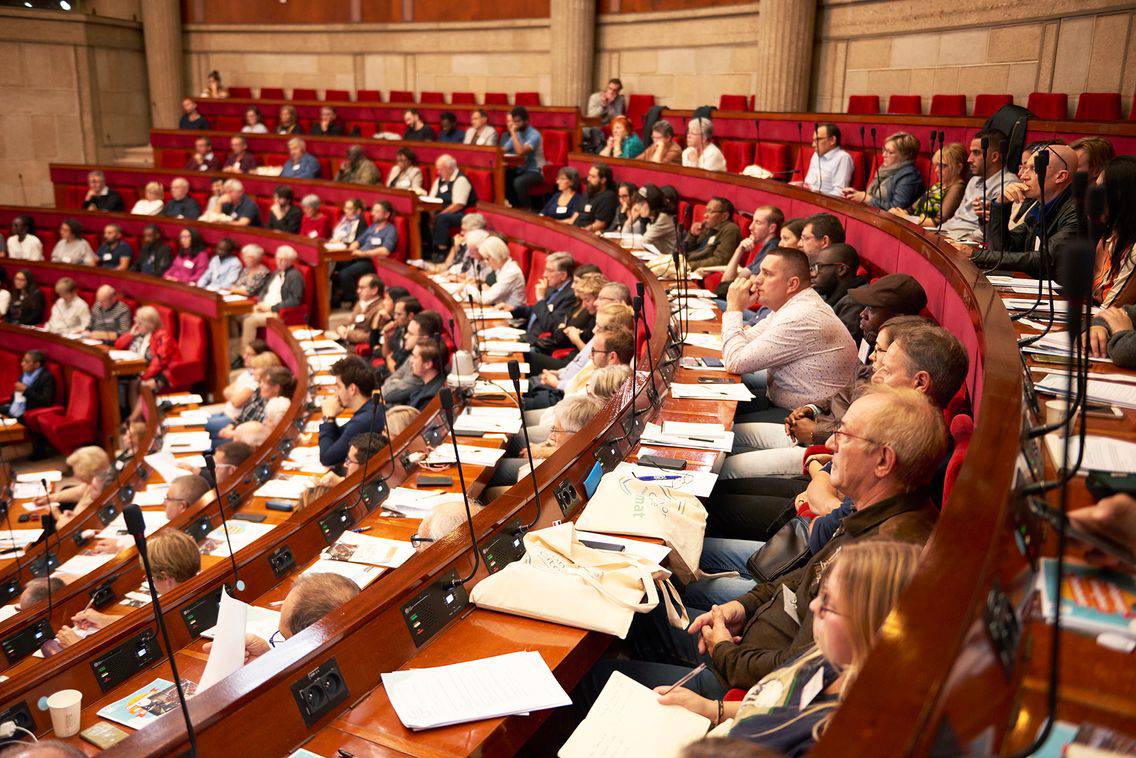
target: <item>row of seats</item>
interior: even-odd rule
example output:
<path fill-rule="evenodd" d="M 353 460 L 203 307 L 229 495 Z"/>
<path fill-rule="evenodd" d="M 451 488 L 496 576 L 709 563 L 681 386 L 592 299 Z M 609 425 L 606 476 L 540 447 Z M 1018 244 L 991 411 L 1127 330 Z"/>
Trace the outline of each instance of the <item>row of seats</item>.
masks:
<path fill-rule="evenodd" d="M 31 431 L 43 435 L 51 445 L 65 455 L 69 454 L 79 446 L 98 443 L 99 395 L 96 378 L 85 372 L 70 366 L 65 367 L 49 359 L 45 367 L 54 376 L 55 396 L 52 405 L 26 411 L 20 422 Z M 0 388 L 0 403 L 11 403 L 14 383 L 19 380 L 22 372 L 20 365 L 22 352 L 0 350 Z"/>
<path fill-rule="evenodd" d="M 1121 93 L 1084 93 L 1079 96 L 1076 110 L 1073 119 L 1079 121 L 1115 121 L 1123 119 Z M 1067 120 L 1069 112 L 1069 96 L 1064 93 L 1052 93 L 1034 92 L 1029 95 L 1026 107 L 1039 118 L 1049 120 Z M 932 96 L 929 114 L 933 116 L 967 116 L 966 95 L 937 94 Z M 1014 104 L 1014 96 L 1007 94 L 980 94 L 976 96 L 972 116 L 986 118 L 1005 105 Z M 886 113 L 901 115 L 923 115 L 922 97 L 918 95 L 891 95 L 888 100 Z M 849 99 L 847 113 L 861 115 L 881 114 L 879 95 L 851 95 Z M 1128 118 L 1136 121 L 1136 97 L 1134 97 L 1133 106 Z"/>
<path fill-rule="evenodd" d="M 262 99 L 305 101 L 321 100 L 336 102 L 374 102 L 443 104 L 447 102 L 444 93 L 436 91 L 421 91 L 416 99 L 413 91 L 390 90 L 388 99 L 384 100 L 382 91 L 375 89 L 361 89 L 356 91 L 353 99 L 351 91 L 343 89 L 325 89 L 322 99 L 315 88 L 294 88 L 288 97 L 283 88 L 261 87 L 257 96 Z M 448 103 L 470 105 L 509 105 L 509 94 L 500 92 L 486 92 L 480 102 L 474 92 L 452 92 Z M 512 105 L 541 106 L 540 92 L 525 91 L 515 93 Z M 231 98 L 254 98 L 251 87 L 231 86 L 228 90 Z"/>

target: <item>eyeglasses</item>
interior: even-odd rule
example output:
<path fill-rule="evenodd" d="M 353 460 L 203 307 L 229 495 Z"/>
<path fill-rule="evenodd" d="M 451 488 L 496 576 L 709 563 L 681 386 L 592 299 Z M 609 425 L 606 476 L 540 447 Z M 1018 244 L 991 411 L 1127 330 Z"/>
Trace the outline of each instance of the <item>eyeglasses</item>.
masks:
<path fill-rule="evenodd" d="M 844 615 L 829 605 L 830 599 L 827 591 L 822 591 L 819 596 L 819 603 L 817 616 L 822 619 L 829 615 L 841 616 Z"/>
<path fill-rule="evenodd" d="M 423 544 L 435 542 L 434 538 L 425 537 L 421 537 L 416 535 L 410 537 L 410 541 L 413 546 L 417 547 Z"/>
<path fill-rule="evenodd" d="M 841 264 L 835 263 L 815 263 L 810 265 L 810 273 L 815 276 L 821 268 L 837 266 Z"/>
<path fill-rule="evenodd" d="M 278 642 L 283 642 L 285 641 L 282 634 L 279 630 L 275 630 L 268 640 L 268 643 L 271 648 L 275 648 Z"/>
<path fill-rule="evenodd" d="M 840 421 L 833 427 L 832 436 L 837 438 L 842 437 L 864 441 L 870 444 L 880 446 L 884 444 L 867 437 L 850 433 L 844 430 L 844 422 Z"/>

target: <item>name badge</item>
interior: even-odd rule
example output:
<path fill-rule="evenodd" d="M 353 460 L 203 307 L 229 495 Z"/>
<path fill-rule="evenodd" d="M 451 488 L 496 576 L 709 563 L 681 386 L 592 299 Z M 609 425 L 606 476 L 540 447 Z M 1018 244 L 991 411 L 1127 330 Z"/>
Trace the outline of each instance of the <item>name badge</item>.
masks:
<path fill-rule="evenodd" d="M 591 212 L 593 206 L 589 203 L 584 206 L 584 211 L 587 212 Z"/>
<path fill-rule="evenodd" d="M 557 206 L 556 211 L 561 214 L 566 213 L 568 209 L 567 206 Z"/>
<path fill-rule="evenodd" d="M 716 240 L 716 239 L 716 235 L 711 235 L 707 241 L 707 245 L 714 244 Z"/>
<path fill-rule="evenodd" d="M 784 610 L 787 615 L 798 624 L 800 623 L 799 616 L 797 609 L 797 599 L 795 594 L 786 587 L 783 583 L 782 588 Z"/>
<path fill-rule="evenodd" d="M 801 697 L 799 709 L 803 711 L 820 693 L 823 688 L 823 668 L 819 668 L 815 673 L 801 691 Z"/>
<path fill-rule="evenodd" d="M 102 257 L 102 260 L 107 261 L 111 261 L 114 257 L 112 253 L 108 252 L 109 253 L 105 253 Z"/>
<path fill-rule="evenodd" d="M 360 323 L 364 321 L 365 319 L 365 314 L 357 314 L 354 319 L 355 323 Z"/>
<path fill-rule="evenodd" d="M 318 234 L 318 232 L 314 230 L 310 232 L 309 233 L 309 237 L 313 239 L 317 238 Z"/>
<path fill-rule="evenodd" d="M 186 260 L 188 261 L 183 261 L 183 266 L 188 269 L 193 269 L 194 265 L 193 261 L 192 261 Z"/>

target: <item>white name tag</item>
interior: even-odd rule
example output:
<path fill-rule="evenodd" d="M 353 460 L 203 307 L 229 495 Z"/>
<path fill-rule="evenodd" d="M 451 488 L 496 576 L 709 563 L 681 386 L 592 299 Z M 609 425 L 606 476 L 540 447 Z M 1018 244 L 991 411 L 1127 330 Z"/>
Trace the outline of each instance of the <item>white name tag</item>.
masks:
<path fill-rule="evenodd" d="M 820 693 L 823 688 L 823 667 L 816 671 L 802 690 L 799 709 L 803 711 Z"/>
<path fill-rule="evenodd" d="M 782 584 L 783 598 L 783 604 L 785 612 L 789 617 L 799 624 L 799 616 L 797 610 L 797 599 L 795 594 L 789 590 L 787 586 Z"/>
<path fill-rule="evenodd" d="M 193 261 L 188 260 L 183 262 L 183 266 L 188 269 L 192 269 L 194 265 Z"/>
<path fill-rule="evenodd" d="M 563 213 L 567 212 L 567 206 L 557 206 L 557 213 Z"/>
<path fill-rule="evenodd" d="M 587 212 L 591 212 L 592 208 L 592 204 L 586 204 L 584 207 L 584 211 Z"/>
<path fill-rule="evenodd" d="M 365 319 L 365 314 L 359 314 L 354 318 L 355 323 L 360 323 L 364 321 Z"/>
<path fill-rule="evenodd" d="M 714 244 L 716 240 L 716 235 L 713 235 L 708 239 L 707 244 Z"/>

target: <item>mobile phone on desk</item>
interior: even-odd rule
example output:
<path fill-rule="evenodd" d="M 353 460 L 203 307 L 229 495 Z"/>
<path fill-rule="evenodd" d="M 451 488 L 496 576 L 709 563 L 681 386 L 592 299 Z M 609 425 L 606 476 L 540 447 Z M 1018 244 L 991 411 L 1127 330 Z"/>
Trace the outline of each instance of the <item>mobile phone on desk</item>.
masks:
<path fill-rule="evenodd" d="M 295 503 L 291 501 L 279 500 L 270 500 L 265 503 L 265 509 L 284 512 L 290 512 L 295 508 Z"/>
<path fill-rule="evenodd" d="M 720 368 L 724 367 L 724 363 L 721 358 L 709 357 L 703 357 L 699 359 L 703 365 L 708 368 Z"/>
<path fill-rule="evenodd" d="M 1086 477 L 1086 487 L 1097 500 L 1117 494 L 1125 494 L 1136 497 L 1136 474 L 1090 470 Z"/>
<path fill-rule="evenodd" d="M 717 377 L 698 377 L 697 381 L 702 384 L 731 384 L 736 383 L 732 380 L 727 378 Z"/>
<path fill-rule="evenodd" d="M 1115 541 L 1109 535 L 1084 529 L 1075 525 L 1060 511 L 1052 508 L 1042 501 L 1031 498 L 1029 504 L 1032 512 L 1047 522 L 1056 530 L 1061 529 L 1063 525 L 1068 536 L 1073 538 L 1125 563 L 1129 566 L 1136 567 L 1136 554 L 1125 545 Z"/>
<path fill-rule="evenodd" d="M 266 514 L 258 513 L 239 512 L 231 516 L 232 519 L 254 523 L 260 523 L 266 520 Z"/>
<path fill-rule="evenodd" d="M 426 487 L 450 487 L 453 483 L 453 477 L 446 475 L 425 475 L 419 474 L 416 480 L 417 486 Z"/>
<path fill-rule="evenodd" d="M 641 455 L 637 457 L 639 462 L 645 464 L 668 470 L 684 470 L 688 462 L 684 459 L 678 459 L 652 455 Z"/>
<path fill-rule="evenodd" d="M 593 549 L 606 550 L 620 552 L 625 551 L 626 547 L 624 544 L 595 541 L 595 540 L 580 539 L 580 543 Z"/>
<path fill-rule="evenodd" d="M 1052 365 L 1069 366 L 1071 362 L 1068 356 L 1056 354 L 1042 353 L 1032 353 L 1031 357 L 1035 363 Z"/>
<path fill-rule="evenodd" d="M 1084 412 L 1087 417 L 1111 419 L 1123 417 L 1123 412 L 1118 408 L 1108 404 L 1092 403 L 1086 402 L 1084 406 Z"/>

